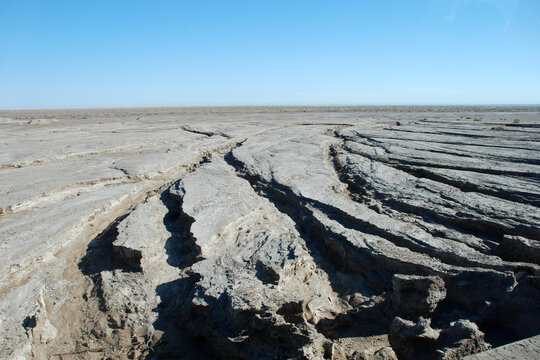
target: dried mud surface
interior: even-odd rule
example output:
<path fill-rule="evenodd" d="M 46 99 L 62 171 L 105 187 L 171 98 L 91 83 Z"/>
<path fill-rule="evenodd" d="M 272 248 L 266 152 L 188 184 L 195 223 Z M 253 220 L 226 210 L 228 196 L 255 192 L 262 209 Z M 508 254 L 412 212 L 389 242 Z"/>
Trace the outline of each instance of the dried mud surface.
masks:
<path fill-rule="evenodd" d="M 456 359 L 540 334 L 540 107 L 254 107 L 250 108 L 178 108 L 0 111 L 0 358 L 35 359 Z M 504 348 L 531 351 L 535 340 Z"/>

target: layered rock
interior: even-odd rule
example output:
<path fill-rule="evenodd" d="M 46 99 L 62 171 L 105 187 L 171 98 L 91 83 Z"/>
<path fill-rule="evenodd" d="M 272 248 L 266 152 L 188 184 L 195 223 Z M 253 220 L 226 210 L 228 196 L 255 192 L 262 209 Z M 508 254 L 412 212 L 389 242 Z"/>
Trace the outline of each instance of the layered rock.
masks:
<path fill-rule="evenodd" d="M 0 296 L 2 331 L 0 357 L 11 358 L 147 359 L 162 358 L 221 358 L 394 359 L 398 358 L 455 359 L 540 332 L 539 202 L 538 170 L 539 138 L 537 112 L 487 112 L 483 109 L 397 109 L 385 113 L 361 108 L 319 109 L 187 109 L 98 111 L 88 120 L 83 110 L 46 116 L 32 113 L 35 119 L 59 119 L 39 122 L 15 113 L 4 114 L 0 161 L 0 247 L 3 257 Z"/>
<path fill-rule="evenodd" d="M 393 289 L 392 302 L 397 312 L 411 316 L 422 316 L 431 314 L 435 309 L 438 303 L 446 298 L 446 290 L 444 282 L 440 277 L 436 276 L 421 277 L 423 276 L 401 275 L 394 275 L 393 282 Z"/>

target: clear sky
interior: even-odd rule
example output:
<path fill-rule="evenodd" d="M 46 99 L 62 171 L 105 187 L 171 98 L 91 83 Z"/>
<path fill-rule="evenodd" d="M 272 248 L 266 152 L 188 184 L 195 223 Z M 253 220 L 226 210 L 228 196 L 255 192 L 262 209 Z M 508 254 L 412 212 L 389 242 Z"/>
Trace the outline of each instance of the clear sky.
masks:
<path fill-rule="evenodd" d="M 0 0 L 0 109 L 75 107 L 293 104 L 540 104 L 540 0 L 400 0 L 302 1 L 284 0 L 160 1 L 68 0 L 62 1 Z"/>

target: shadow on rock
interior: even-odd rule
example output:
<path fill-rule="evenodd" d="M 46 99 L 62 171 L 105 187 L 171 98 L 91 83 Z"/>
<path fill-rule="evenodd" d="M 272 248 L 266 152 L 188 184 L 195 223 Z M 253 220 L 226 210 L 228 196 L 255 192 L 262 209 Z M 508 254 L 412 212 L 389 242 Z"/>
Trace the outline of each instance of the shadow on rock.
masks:
<path fill-rule="evenodd" d="M 192 292 L 194 283 L 196 279 L 192 276 L 185 274 L 189 267 L 200 259 L 200 249 L 196 244 L 190 230 L 194 219 L 185 214 L 182 209 L 183 193 L 178 181 L 162 193 L 160 199 L 169 211 L 163 218 L 163 222 L 167 230 L 171 235 L 166 241 L 165 246 L 167 257 L 167 263 L 182 270 L 184 277 L 159 285 L 156 289 L 156 294 L 161 298 L 161 303 L 154 311 L 158 313 L 158 318 L 153 325 L 157 332 L 161 333 L 160 340 L 153 346 L 147 359 L 204 359 L 212 357 L 204 352 L 205 347 L 201 345 L 197 338 L 192 336 L 185 331 L 185 323 L 186 319 L 183 313 L 183 309 Z"/>
<path fill-rule="evenodd" d="M 113 243 L 116 239 L 118 235 L 118 224 L 130 214 L 125 214 L 119 217 L 89 243 L 86 254 L 81 260 L 78 265 L 79 269 L 84 275 L 91 276 L 98 274 L 103 271 L 121 270 L 126 272 L 133 271 L 140 271 L 140 269 L 129 264 L 124 261 L 114 253 Z"/>

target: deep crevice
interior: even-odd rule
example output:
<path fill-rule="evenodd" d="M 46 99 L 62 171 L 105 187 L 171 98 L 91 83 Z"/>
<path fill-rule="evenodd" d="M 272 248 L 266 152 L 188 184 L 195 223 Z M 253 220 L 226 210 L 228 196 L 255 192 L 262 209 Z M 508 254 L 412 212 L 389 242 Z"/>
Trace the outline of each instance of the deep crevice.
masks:
<path fill-rule="evenodd" d="M 394 270 L 390 269 L 385 274 L 377 263 L 386 263 L 382 256 L 371 253 L 368 249 L 361 249 L 353 246 L 344 236 L 333 232 L 316 219 L 310 207 L 319 209 L 331 219 L 337 221 L 344 226 L 348 225 L 361 231 L 366 229 L 353 224 L 359 220 L 328 205 L 309 199 L 302 198 L 294 194 L 290 189 L 274 182 L 268 183 L 262 179 L 245 171 L 243 164 L 234 158 L 231 152 L 224 157 L 228 164 L 235 168 L 238 175 L 248 181 L 256 192 L 270 201 L 278 210 L 291 218 L 294 222 L 301 236 L 305 241 L 314 259 L 321 268 L 329 275 L 333 289 L 342 295 L 352 294 L 357 291 L 349 291 L 340 284 L 340 280 L 334 277 L 337 272 L 347 273 L 351 272 L 364 275 L 363 280 L 373 289 L 379 292 L 391 289 L 391 279 L 393 272 L 397 272 L 399 267 L 402 271 L 413 273 L 417 271 L 421 273 L 429 273 L 431 269 L 413 266 L 408 269 L 406 265 L 400 262 L 395 264 Z M 334 257 L 331 261 L 324 259 L 330 255 Z M 349 217 L 344 221 L 341 216 Z"/>
<path fill-rule="evenodd" d="M 185 276 L 170 282 L 161 284 L 156 289 L 156 293 L 162 301 L 155 310 L 158 314 L 158 318 L 153 325 L 156 330 L 164 331 L 161 339 L 153 345 L 146 359 L 173 359 L 181 357 L 189 359 L 211 359 L 210 353 L 205 352 L 206 346 L 201 346 L 203 340 L 192 337 L 186 330 L 186 326 L 182 324 L 188 319 L 182 318 L 184 302 L 189 300 L 189 295 L 198 279 L 197 275 L 189 272 L 190 266 L 200 260 L 201 250 L 192 235 L 191 229 L 194 219 L 185 213 L 182 208 L 183 196 L 179 181 L 177 181 L 161 194 L 160 199 L 169 211 L 164 217 L 163 222 L 167 230 L 171 235 L 166 241 L 165 246 L 168 264 L 188 272 Z"/>
<path fill-rule="evenodd" d="M 141 271 L 140 266 L 136 266 L 136 264 L 125 262 L 122 257 L 117 256 L 114 249 L 113 244 L 118 235 L 118 226 L 121 221 L 129 215 L 129 212 L 117 218 L 104 230 L 89 243 L 86 254 L 80 261 L 78 266 L 83 274 L 91 277 L 103 271 L 108 271 L 119 270 L 128 272 L 133 271 Z"/>
<path fill-rule="evenodd" d="M 370 186 L 366 181 L 358 176 L 354 176 L 333 161 L 334 167 L 339 178 L 343 182 L 347 184 L 353 199 L 362 203 L 367 203 L 367 198 L 374 199 L 378 201 L 382 204 L 398 212 L 419 215 L 427 222 L 433 222 L 433 220 L 449 229 L 456 228 L 465 233 L 470 234 L 483 239 L 500 243 L 503 235 L 508 234 L 520 235 L 530 237 L 534 239 L 540 238 L 538 231 L 534 226 L 524 226 L 520 225 L 515 227 L 504 226 L 496 222 L 480 221 L 463 217 L 450 217 L 427 209 L 419 206 L 415 206 L 395 198 L 390 198 L 386 194 L 381 193 L 374 189 L 365 189 Z M 407 172 L 416 177 L 421 177 L 410 170 L 413 166 L 402 166 L 393 164 L 396 169 Z M 333 158 L 337 157 L 337 152 L 333 147 L 330 152 Z M 456 187 L 453 183 L 448 185 Z M 393 165 L 387 162 L 387 165 L 392 166 Z"/>
<path fill-rule="evenodd" d="M 380 292 L 392 289 L 392 278 L 394 274 L 435 275 L 442 276 L 447 284 L 449 295 L 441 309 L 452 309 L 450 313 L 443 311 L 434 315 L 437 320 L 446 326 L 461 316 L 477 319 L 485 302 L 501 301 L 512 279 L 500 273 L 484 273 L 473 269 L 454 272 L 440 273 L 429 267 L 387 258 L 382 254 L 374 254 L 371 249 L 360 249 L 353 246 L 343 235 L 335 234 L 316 219 L 312 211 L 312 207 L 317 208 L 316 202 L 304 199 L 294 194 L 287 188 L 274 182 L 269 183 L 257 176 L 247 172 L 242 164 L 230 153 L 225 156 L 226 161 L 236 169 L 238 175 L 247 180 L 256 191 L 274 204 L 278 210 L 286 214 L 294 221 L 301 236 L 305 241 L 317 265 L 328 273 L 332 287 L 338 292 L 344 287 L 337 275 L 339 271 L 363 275 L 367 284 L 373 289 Z M 369 336 L 383 333 L 394 314 L 388 301 L 382 301 L 374 306 L 357 307 L 353 310 L 339 315 L 334 320 L 326 319 L 316 326 L 318 330 L 330 338 L 344 336 Z M 469 284 L 477 283 L 482 279 L 482 286 L 477 289 L 469 288 Z M 325 263 L 332 259 L 331 266 Z"/>
<path fill-rule="evenodd" d="M 535 151 L 535 149 L 524 147 L 514 146 L 495 144 L 484 144 L 480 143 L 464 142 L 453 140 L 449 140 L 448 142 L 444 142 L 436 140 L 422 139 L 422 142 L 438 144 L 449 145 L 456 145 L 473 146 L 495 148 L 500 148 L 514 150 L 522 150 Z M 381 141 L 374 139 L 377 138 L 392 140 L 400 140 L 419 141 L 417 140 L 395 136 L 391 136 L 390 134 L 381 134 L 376 136 L 366 135 L 359 132 L 355 130 L 355 134 L 360 138 L 365 139 L 370 142 L 382 143 Z M 351 136 L 340 134 L 338 136 L 344 140 L 351 141 L 357 141 L 357 139 Z"/>
<path fill-rule="evenodd" d="M 238 311 L 233 309 L 227 294 L 223 293 L 218 299 L 206 296 L 197 289 L 198 274 L 190 271 L 190 266 L 200 260 L 201 251 L 190 231 L 194 219 L 182 211 L 183 191 L 177 182 L 170 190 L 161 196 L 169 211 L 163 220 L 172 235 L 167 242 L 168 263 L 188 272 L 187 277 L 159 285 L 155 292 L 161 297 L 162 301 L 158 309 L 159 317 L 154 324 L 155 328 L 164 331 L 163 339 L 154 346 L 148 359 L 156 359 L 165 356 L 181 356 L 188 352 L 197 354 L 197 358 L 244 359 L 258 358 L 263 354 L 298 358 L 300 349 L 310 341 L 306 335 L 298 333 L 288 324 L 275 324 L 271 318 L 265 319 L 265 314 L 254 311 Z M 191 302 L 195 298 L 201 299 L 208 305 L 197 305 Z M 272 274 L 265 274 L 270 283 L 276 280 Z M 189 344 L 185 342 L 178 344 L 179 336 L 189 340 Z M 191 346 L 197 346 L 196 350 Z"/>
<path fill-rule="evenodd" d="M 453 180 L 436 174 L 426 169 L 404 165 L 398 165 L 396 168 L 419 178 L 426 178 L 434 181 L 452 186 L 459 189 L 463 192 L 473 192 L 495 197 L 505 200 L 527 204 L 538 207 L 540 206 L 540 195 L 516 191 L 514 192 L 498 191 L 482 188 L 473 183 L 467 182 L 461 182 L 457 180 Z"/>

